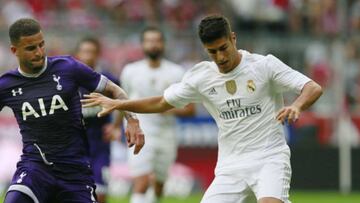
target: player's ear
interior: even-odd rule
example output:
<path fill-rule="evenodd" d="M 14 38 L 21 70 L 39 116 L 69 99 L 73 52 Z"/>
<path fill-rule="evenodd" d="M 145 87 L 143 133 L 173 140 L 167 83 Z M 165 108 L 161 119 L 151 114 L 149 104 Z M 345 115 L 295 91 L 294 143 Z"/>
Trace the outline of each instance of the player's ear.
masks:
<path fill-rule="evenodd" d="M 17 55 L 17 48 L 13 45 L 11 45 L 10 50 L 11 48 L 11 52 L 15 55 Z"/>
<path fill-rule="evenodd" d="M 233 44 L 236 44 L 236 36 L 235 32 L 231 32 L 230 36 L 231 40 L 235 43 Z"/>

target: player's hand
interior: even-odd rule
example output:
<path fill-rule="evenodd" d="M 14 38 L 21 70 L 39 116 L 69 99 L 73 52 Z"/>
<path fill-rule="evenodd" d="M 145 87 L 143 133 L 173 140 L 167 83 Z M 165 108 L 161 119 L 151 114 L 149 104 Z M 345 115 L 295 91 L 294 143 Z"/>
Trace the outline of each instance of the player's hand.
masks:
<path fill-rule="evenodd" d="M 120 126 L 117 126 L 111 123 L 110 124 L 106 124 L 103 128 L 103 140 L 104 142 L 108 142 L 116 140 L 120 140 L 121 136 L 121 132 L 122 134 Z"/>
<path fill-rule="evenodd" d="M 107 97 L 99 93 L 92 93 L 88 95 L 84 95 L 84 97 L 87 99 L 81 99 L 82 107 L 85 107 L 83 108 L 89 107 L 98 106 L 98 105 L 102 107 L 102 109 L 97 115 L 98 117 L 102 117 L 107 115 L 109 114 L 116 109 L 117 105 L 117 101 L 113 99 Z"/>
<path fill-rule="evenodd" d="M 282 123 L 283 125 L 287 119 L 287 121 L 290 125 L 291 124 L 297 121 L 299 117 L 300 113 L 300 109 L 298 107 L 294 106 L 286 106 L 288 107 L 283 107 L 277 114 L 276 119 Z"/>
<path fill-rule="evenodd" d="M 144 134 L 140 127 L 138 119 L 130 118 L 132 119 L 128 119 L 127 128 L 126 126 L 125 135 L 127 140 L 128 146 L 129 147 L 131 147 L 135 145 L 134 154 L 138 154 L 142 148 L 144 146 L 145 142 Z"/>

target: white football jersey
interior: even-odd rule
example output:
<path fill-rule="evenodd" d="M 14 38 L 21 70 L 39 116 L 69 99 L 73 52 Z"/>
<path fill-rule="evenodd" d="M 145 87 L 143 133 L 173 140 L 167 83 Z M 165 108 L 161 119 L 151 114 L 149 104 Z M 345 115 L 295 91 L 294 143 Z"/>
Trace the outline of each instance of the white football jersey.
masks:
<path fill-rule="evenodd" d="M 120 80 L 122 88 L 127 92 L 130 99 L 136 99 L 162 95 L 165 89 L 169 87 L 171 84 L 179 82 L 183 76 L 185 72 L 182 67 L 170 61 L 163 59 L 159 68 L 151 68 L 146 59 L 127 64 L 124 68 Z M 175 128 L 175 117 L 170 115 L 154 114 L 138 114 L 138 119 L 139 117 L 141 127 L 148 138 L 153 135 L 160 139 L 157 140 L 165 139 L 168 140 L 175 140 L 175 134 L 168 135 L 164 135 L 160 132 L 162 128 Z"/>
<path fill-rule="evenodd" d="M 215 120 L 219 129 L 218 142 L 218 160 L 215 174 L 231 172 L 245 165 L 249 161 L 255 161 L 257 157 L 267 156 L 272 153 L 289 150 L 285 139 L 283 127 L 280 122 L 275 119 L 277 111 L 283 106 L 283 98 L 282 93 L 287 90 L 291 90 L 298 94 L 300 93 L 303 87 L 310 79 L 302 74 L 292 69 L 277 58 L 272 55 L 265 56 L 251 53 L 241 49 L 242 57 L 240 64 L 230 72 L 224 74 L 219 72 L 217 65 L 213 62 L 201 62 L 185 73 L 181 82 L 170 86 L 164 93 L 164 97 L 168 103 L 176 107 L 182 107 L 189 103 L 202 103 Z"/>

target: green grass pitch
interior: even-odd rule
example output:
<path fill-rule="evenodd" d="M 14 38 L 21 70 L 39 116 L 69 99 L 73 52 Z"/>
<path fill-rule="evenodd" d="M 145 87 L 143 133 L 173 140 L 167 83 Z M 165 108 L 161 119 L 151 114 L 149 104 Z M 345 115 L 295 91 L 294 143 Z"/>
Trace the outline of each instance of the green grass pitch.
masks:
<path fill-rule="evenodd" d="M 294 203 L 360 203 L 360 192 L 355 192 L 347 196 L 343 196 L 340 194 L 336 192 L 318 191 L 319 192 L 311 191 L 295 191 L 291 192 L 290 200 Z M 164 198 L 162 202 L 163 203 L 199 203 L 202 195 L 200 194 L 195 194 L 188 198 L 184 199 L 168 198 Z M 128 203 L 130 199 L 126 198 L 110 198 L 110 199 L 109 203 Z M 0 197 L 0 202 L 3 202 L 3 196 Z"/>

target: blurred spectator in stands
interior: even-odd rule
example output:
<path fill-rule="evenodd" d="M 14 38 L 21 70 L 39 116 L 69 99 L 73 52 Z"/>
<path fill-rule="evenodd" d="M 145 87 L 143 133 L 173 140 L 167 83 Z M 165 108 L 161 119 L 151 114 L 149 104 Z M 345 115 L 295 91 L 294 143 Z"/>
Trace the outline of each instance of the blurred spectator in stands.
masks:
<path fill-rule="evenodd" d="M 356 0 L 350 7 L 350 16 L 351 30 L 356 33 L 359 33 L 360 31 L 360 0 Z"/>
<path fill-rule="evenodd" d="M 338 34 L 340 27 L 338 19 L 337 4 L 336 0 L 322 0 L 322 7 L 321 24 L 322 32 L 326 34 L 332 36 L 336 36 L 334 35 Z"/>
<path fill-rule="evenodd" d="M 316 82 L 323 88 L 323 94 L 321 98 L 312 106 L 312 110 L 319 114 L 326 115 L 330 115 L 333 111 L 333 104 L 332 100 L 333 96 L 333 91 L 331 91 L 332 85 L 332 72 L 331 67 L 329 63 L 330 59 L 328 51 L 329 51 L 329 47 L 326 46 L 324 42 L 320 41 L 314 41 L 309 43 L 305 50 L 305 54 L 304 58 L 305 62 L 305 74 L 312 78 Z"/>
<path fill-rule="evenodd" d="M 196 2 L 189 0 L 164 0 L 163 7 L 164 15 L 170 25 L 174 28 L 178 30 L 186 29 L 193 23 L 192 18 L 193 20 L 199 10 L 196 4 Z"/>
<path fill-rule="evenodd" d="M 237 16 L 238 26 L 240 26 L 240 29 L 253 30 L 261 28 L 265 28 L 270 31 L 285 31 L 287 26 L 287 18 L 289 6 L 289 0 L 244 0 L 240 1 L 236 0 L 228 0 L 234 12 Z"/>
<path fill-rule="evenodd" d="M 3 0 L 5 1 L 1 3 L 1 12 L 7 25 L 9 25 L 11 24 L 20 18 L 31 17 L 33 17 L 33 11 L 29 4 L 25 1 L 19 0 Z"/>
<path fill-rule="evenodd" d="M 311 33 L 317 35 L 326 35 L 333 36 L 339 33 L 339 26 L 337 8 L 336 0 L 305 0 L 301 1 L 295 0 L 291 0 L 290 4 L 289 19 L 289 27 L 293 32 L 297 32 L 301 31 L 307 33 Z"/>
<path fill-rule="evenodd" d="M 359 36 L 358 38 L 353 37 L 348 40 L 345 49 L 346 49 L 345 56 L 346 66 L 345 64 L 346 69 L 345 73 L 346 93 L 346 97 L 349 110 L 352 114 L 356 114 L 359 115 L 360 113 L 360 40 Z"/>

